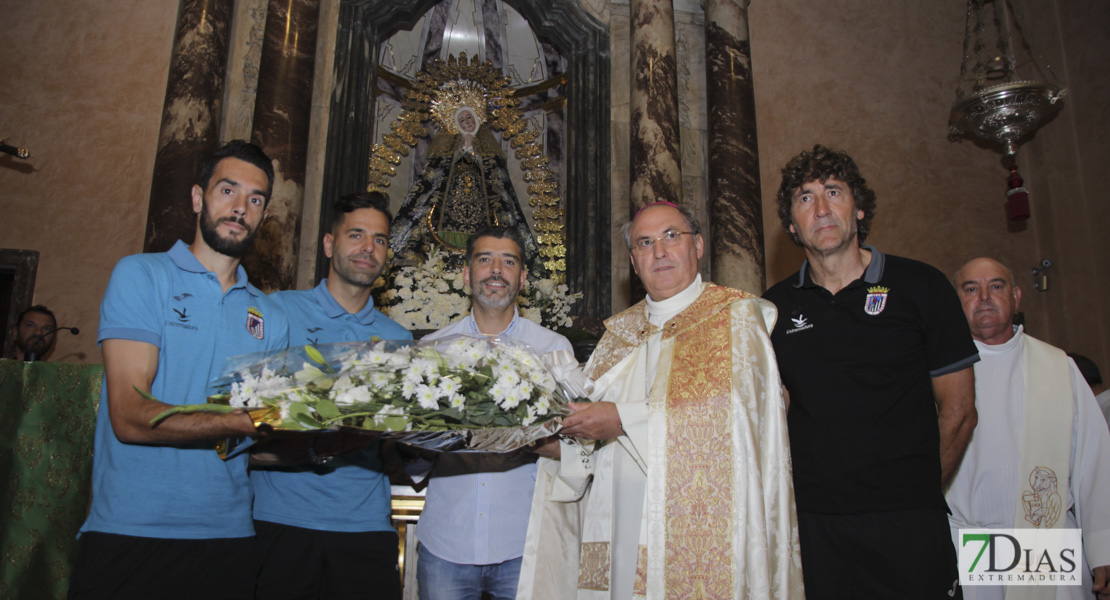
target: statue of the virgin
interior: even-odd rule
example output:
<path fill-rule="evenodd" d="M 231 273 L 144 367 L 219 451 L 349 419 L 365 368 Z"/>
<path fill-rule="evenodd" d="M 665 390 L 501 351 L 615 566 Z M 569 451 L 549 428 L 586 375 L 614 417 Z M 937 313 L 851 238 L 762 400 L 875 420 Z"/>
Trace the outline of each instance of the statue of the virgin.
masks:
<path fill-rule="evenodd" d="M 436 118 L 440 128 L 430 143 L 425 166 L 407 195 L 393 223 L 391 243 L 397 265 L 421 263 L 433 247 L 438 246 L 447 251 L 451 266 L 461 267 L 468 238 L 485 225 L 501 225 L 516 228 L 526 242 L 524 261 L 532 277 L 542 278 L 547 276 L 526 218 L 518 202 L 506 165 L 505 155 L 486 122 L 485 105 L 482 101 L 456 106 L 448 118 Z M 438 114 L 445 116 L 447 111 L 442 106 Z"/>

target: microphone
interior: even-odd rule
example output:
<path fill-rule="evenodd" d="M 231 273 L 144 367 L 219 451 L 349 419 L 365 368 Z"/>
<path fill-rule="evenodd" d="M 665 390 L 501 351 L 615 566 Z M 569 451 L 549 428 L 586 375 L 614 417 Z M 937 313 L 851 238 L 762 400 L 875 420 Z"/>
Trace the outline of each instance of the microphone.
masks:
<path fill-rule="evenodd" d="M 28 341 L 32 347 L 32 351 L 25 353 L 24 362 L 36 362 L 40 360 L 40 355 L 50 348 L 47 348 L 41 353 L 38 349 L 46 337 L 60 330 L 66 330 L 74 335 L 78 335 L 81 331 L 76 327 L 56 327 L 45 333 L 31 337 Z"/>
<path fill-rule="evenodd" d="M 33 157 L 26 148 L 19 148 L 6 144 L 6 139 L 0 139 L 0 152 L 12 155 L 22 159 L 27 159 Z"/>

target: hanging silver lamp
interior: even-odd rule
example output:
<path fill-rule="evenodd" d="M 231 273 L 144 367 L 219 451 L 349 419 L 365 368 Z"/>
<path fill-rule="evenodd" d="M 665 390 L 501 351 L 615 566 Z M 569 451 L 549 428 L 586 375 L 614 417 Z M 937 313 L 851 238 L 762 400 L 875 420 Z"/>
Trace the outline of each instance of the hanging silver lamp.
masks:
<path fill-rule="evenodd" d="M 964 47 L 960 78 L 956 90 L 957 100 L 950 113 L 949 128 L 951 139 L 974 138 L 999 147 L 1010 160 L 1008 183 L 1008 217 L 1015 222 L 1030 216 L 1028 194 L 1017 171 L 1016 154 L 1019 143 L 1039 128 L 1061 108 L 1060 100 L 1066 95 L 1067 89 L 1059 85 L 1023 78 L 1018 74 L 1046 79 L 1011 0 L 968 0 Z M 1015 54 L 1014 44 L 1015 37 L 1020 43 L 1021 54 Z M 1056 79 L 1049 66 L 1048 72 Z"/>

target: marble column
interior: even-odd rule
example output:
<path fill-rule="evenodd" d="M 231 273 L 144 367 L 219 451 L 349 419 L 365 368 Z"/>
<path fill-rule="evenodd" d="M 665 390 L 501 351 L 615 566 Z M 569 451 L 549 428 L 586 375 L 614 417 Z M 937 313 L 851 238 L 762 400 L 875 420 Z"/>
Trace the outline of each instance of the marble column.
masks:
<path fill-rule="evenodd" d="M 681 179 L 678 98 L 673 6 L 671 0 L 632 0 L 630 4 L 631 22 L 631 55 L 630 142 L 630 208 L 633 213 L 644 205 L 659 201 L 681 202 Z"/>
<path fill-rule="evenodd" d="M 190 192 L 203 163 L 218 147 L 220 120 L 233 0 L 181 0 L 179 7 L 158 145 L 153 174 L 143 251 L 154 252 L 167 250 L 179 239 L 192 244 L 197 220 L 190 201 Z"/>
<path fill-rule="evenodd" d="M 709 178 L 710 250 L 713 282 L 737 288 L 759 294 L 765 289 L 764 238 L 755 112 L 747 13 L 750 0 L 706 0 L 706 55 L 709 146 L 708 169 Z"/>
<path fill-rule="evenodd" d="M 309 130 L 319 8 L 318 0 L 270 0 L 260 64 L 253 122 L 252 141 L 262 147 L 274 161 L 275 181 L 266 219 L 243 263 L 255 285 L 267 292 L 292 288 L 295 280 L 305 182 L 306 156 Z"/>

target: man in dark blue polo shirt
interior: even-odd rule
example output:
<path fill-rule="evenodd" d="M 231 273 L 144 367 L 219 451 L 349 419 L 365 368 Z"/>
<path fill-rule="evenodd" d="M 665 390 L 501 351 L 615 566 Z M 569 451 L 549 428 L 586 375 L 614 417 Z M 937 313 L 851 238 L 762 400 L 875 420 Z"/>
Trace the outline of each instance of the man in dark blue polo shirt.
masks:
<path fill-rule="evenodd" d="M 804 576 L 808 599 L 843 598 L 893 599 L 961 597 L 942 486 L 953 476 L 976 423 L 973 365 L 979 358 L 958 299 L 945 277 L 934 267 L 862 246 L 875 213 L 875 196 L 849 155 L 819 146 L 792 159 L 784 168 L 777 201 L 782 224 L 808 256 L 798 272 L 769 289 L 764 296 L 776 304 L 780 315 L 771 336 L 788 396 L 788 414 Z"/>

